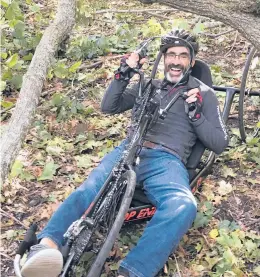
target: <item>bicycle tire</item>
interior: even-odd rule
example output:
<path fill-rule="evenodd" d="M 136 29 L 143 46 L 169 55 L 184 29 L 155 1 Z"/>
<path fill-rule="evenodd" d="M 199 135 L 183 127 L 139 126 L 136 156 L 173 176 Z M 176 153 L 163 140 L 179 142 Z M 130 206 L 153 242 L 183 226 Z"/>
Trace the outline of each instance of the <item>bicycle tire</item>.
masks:
<path fill-rule="evenodd" d="M 127 170 L 124 174 L 126 178 L 127 182 L 125 188 L 124 194 L 121 198 L 121 202 L 120 207 L 117 213 L 109 231 L 103 244 L 99 250 L 93 262 L 90 266 L 88 272 L 80 276 L 95 277 L 100 276 L 104 264 L 112 248 L 122 226 L 124 221 L 125 215 L 129 209 L 134 192 L 136 181 L 136 173 L 132 170 Z M 81 245 L 81 240 L 84 241 L 87 236 L 88 243 L 91 242 L 91 238 L 95 231 L 95 230 L 91 231 L 87 229 L 84 229 L 74 244 L 75 248 Z M 72 266 L 74 269 L 69 270 L 66 276 L 71 276 L 69 277 L 75 276 L 75 268 L 77 265 L 74 263 Z M 85 246 L 88 247 L 88 245 Z"/>
<path fill-rule="evenodd" d="M 249 69 L 253 58 L 256 52 L 257 51 L 255 47 L 252 47 L 247 57 L 243 71 L 241 81 L 240 91 L 239 98 L 239 116 L 238 114 L 239 122 L 239 130 L 241 138 L 241 140 L 245 142 L 246 140 L 247 135 L 246 133 L 244 119 L 244 105 L 246 90 L 247 76 L 248 78 Z"/>
<path fill-rule="evenodd" d="M 112 248 L 121 228 L 123 224 L 125 216 L 130 206 L 133 196 L 135 188 L 136 180 L 136 175 L 134 171 L 132 170 L 128 170 L 127 183 L 126 191 L 122 200 L 122 202 L 119 210 L 115 220 L 105 242 L 99 252 L 97 257 L 88 274 L 87 277 L 99 277 L 101 273 L 104 264 Z"/>

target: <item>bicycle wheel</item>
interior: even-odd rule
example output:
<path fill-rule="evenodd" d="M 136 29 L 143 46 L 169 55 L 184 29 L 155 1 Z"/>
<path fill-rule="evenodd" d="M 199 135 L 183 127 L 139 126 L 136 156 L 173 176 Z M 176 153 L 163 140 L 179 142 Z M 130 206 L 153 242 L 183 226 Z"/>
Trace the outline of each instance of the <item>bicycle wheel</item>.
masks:
<path fill-rule="evenodd" d="M 256 124 L 260 121 L 260 114 L 259 110 L 260 100 L 260 96 L 255 95 L 251 92 L 258 92 L 259 94 L 260 88 L 260 60 L 257 54 L 256 48 L 252 47 L 248 55 L 243 71 L 241 82 L 239 100 L 239 128 L 241 139 L 245 142 L 248 135 L 252 136 L 256 136 L 259 130 L 256 128 Z"/>
<path fill-rule="evenodd" d="M 123 224 L 125 215 L 129 208 L 134 192 L 136 181 L 136 175 L 133 170 L 129 170 L 124 173 L 122 180 L 118 184 L 119 189 L 113 194 L 112 205 L 110 209 L 102 216 L 102 220 L 98 221 L 92 230 L 86 227 L 79 235 L 73 244 L 72 243 L 70 254 L 68 259 L 70 259 L 67 266 L 66 272 L 63 273 L 62 276 L 77 277 L 98 277 L 101 273 L 105 262 L 111 250 Z M 106 201 L 108 198 L 104 198 L 99 204 L 101 208 L 104 206 L 102 202 Z"/>

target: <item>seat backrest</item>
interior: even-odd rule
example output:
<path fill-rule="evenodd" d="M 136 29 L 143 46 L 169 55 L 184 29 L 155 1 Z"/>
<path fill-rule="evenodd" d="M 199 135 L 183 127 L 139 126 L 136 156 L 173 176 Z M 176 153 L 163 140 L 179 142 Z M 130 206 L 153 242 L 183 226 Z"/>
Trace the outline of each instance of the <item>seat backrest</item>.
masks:
<path fill-rule="evenodd" d="M 209 67 L 204 61 L 200 60 L 196 60 L 194 65 L 192 68 L 192 70 L 191 75 L 196 78 L 198 79 L 208 86 L 212 88 L 213 84 L 211 72 Z"/>
<path fill-rule="evenodd" d="M 195 175 L 195 171 L 198 165 L 205 150 L 205 146 L 198 140 L 197 141 L 193 147 L 191 154 L 189 157 L 186 165 L 189 172 L 190 178 L 191 181 L 193 179 Z M 204 83 L 208 86 L 212 88 L 213 84 L 211 73 L 209 66 L 204 62 L 200 60 L 196 60 L 194 67 L 192 69 L 191 75 Z"/>

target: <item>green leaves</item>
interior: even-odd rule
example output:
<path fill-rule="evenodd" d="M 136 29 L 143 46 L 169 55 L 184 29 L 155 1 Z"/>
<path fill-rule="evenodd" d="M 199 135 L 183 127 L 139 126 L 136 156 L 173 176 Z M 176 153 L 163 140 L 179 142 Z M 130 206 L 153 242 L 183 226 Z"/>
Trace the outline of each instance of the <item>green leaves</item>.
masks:
<path fill-rule="evenodd" d="M 9 68 L 12 68 L 17 64 L 19 57 L 17 53 L 14 54 L 9 58 L 8 59 L 5 63 Z"/>
<path fill-rule="evenodd" d="M 1 106 L 4 108 L 10 108 L 15 105 L 13 104 L 15 103 L 8 101 L 1 101 Z"/>
<path fill-rule="evenodd" d="M 196 23 L 192 31 L 192 32 L 194 35 L 198 35 L 200 33 L 204 31 L 205 27 L 203 23 L 201 23 L 201 19 L 200 21 Z"/>
<path fill-rule="evenodd" d="M 72 100 L 68 97 L 60 93 L 55 93 L 57 94 L 54 94 L 51 100 L 51 105 L 52 105 L 57 108 L 55 108 L 51 110 L 56 111 L 58 121 L 59 120 L 63 120 L 67 119 L 71 117 L 75 114 L 80 113 L 84 113 L 85 110 L 83 105 L 78 101 L 76 100 Z"/>
<path fill-rule="evenodd" d="M 10 175 L 11 178 L 19 176 L 22 172 L 23 167 L 23 163 L 19 160 L 15 160 L 15 161 L 12 167 Z"/>
<path fill-rule="evenodd" d="M 22 39 L 24 37 L 25 27 L 25 23 L 21 21 L 17 21 L 17 22 L 14 27 L 14 37 L 19 38 L 17 39 Z"/>
<path fill-rule="evenodd" d="M 206 201 L 200 208 L 193 225 L 195 227 L 193 228 L 198 228 L 203 227 L 207 225 L 211 219 L 213 214 L 213 206 L 211 202 Z"/>
<path fill-rule="evenodd" d="M 17 177 L 21 178 L 23 180 L 29 181 L 35 178 L 34 177 L 34 176 L 29 173 L 24 167 L 23 163 L 19 160 L 15 160 L 15 161 L 12 167 L 11 172 L 9 176 L 11 179 Z"/>
<path fill-rule="evenodd" d="M 75 63 L 69 68 L 69 72 L 74 73 L 75 73 L 80 66 L 82 62 L 80 61 L 79 61 Z"/>
<path fill-rule="evenodd" d="M 5 18 L 9 20 L 18 19 L 23 19 L 22 13 L 18 3 L 18 1 L 14 0 L 13 0 L 7 9 L 6 13 L 5 14 Z M 5 3 L 6 5 L 6 2 Z"/>
<path fill-rule="evenodd" d="M 11 0 L 1 0 L 0 2 L 1 6 L 5 7 L 3 8 L 8 8 L 9 4 L 10 6 Z"/>
<path fill-rule="evenodd" d="M 2 92 L 6 87 L 6 81 L 2 81 L 1 79 L 0 84 L 0 92 Z"/>
<path fill-rule="evenodd" d="M 232 177 L 236 177 L 237 175 L 232 168 L 228 167 L 224 165 L 222 168 L 222 173 L 225 178 L 229 177 L 228 176 Z"/>
<path fill-rule="evenodd" d="M 43 171 L 41 175 L 38 179 L 38 181 L 53 180 L 53 177 L 56 172 L 57 168 L 59 168 L 59 166 L 58 165 L 53 162 L 55 161 L 49 161 L 51 162 L 47 162 L 44 167 Z"/>
<path fill-rule="evenodd" d="M 229 247 L 223 254 L 223 256 L 227 263 L 231 265 L 237 265 L 238 261 L 236 257 L 233 253 Z M 235 274 L 234 275 L 235 277 Z"/>
<path fill-rule="evenodd" d="M 147 21 L 147 22 L 143 27 L 143 33 L 144 37 L 146 37 L 160 35 L 162 34 L 164 30 L 161 24 L 154 18 L 152 18 Z"/>

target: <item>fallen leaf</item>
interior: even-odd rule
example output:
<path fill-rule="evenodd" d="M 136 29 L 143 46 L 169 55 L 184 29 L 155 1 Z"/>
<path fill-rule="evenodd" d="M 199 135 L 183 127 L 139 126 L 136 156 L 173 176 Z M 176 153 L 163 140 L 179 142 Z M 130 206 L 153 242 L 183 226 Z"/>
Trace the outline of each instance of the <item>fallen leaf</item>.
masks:
<path fill-rule="evenodd" d="M 227 178 L 228 176 L 235 177 L 238 175 L 233 171 L 233 169 L 226 166 L 223 166 L 222 172 L 224 177 Z"/>
<path fill-rule="evenodd" d="M 53 179 L 53 175 L 55 174 L 57 169 L 59 166 L 55 164 L 54 165 L 54 161 L 49 161 L 51 162 L 46 163 L 42 173 L 40 177 L 39 176 L 38 181 L 51 180 Z"/>
<path fill-rule="evenodd" d="M 215 239 L 219 234 L 217 229 L 212 229 L 209 234 L 210 238 Z"/>
<path fill-rule="evenodd" d="M 224 195 L 226 195 L 232 191 L 233 189 L 231 184 L 226 182 L 223 180 L 219 182 L 218 193 L 223 196 Z"/>

